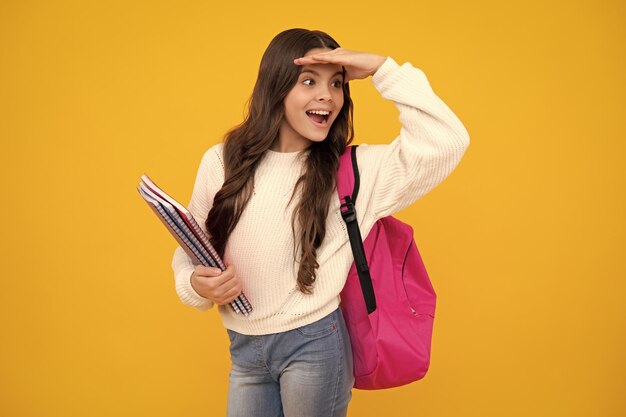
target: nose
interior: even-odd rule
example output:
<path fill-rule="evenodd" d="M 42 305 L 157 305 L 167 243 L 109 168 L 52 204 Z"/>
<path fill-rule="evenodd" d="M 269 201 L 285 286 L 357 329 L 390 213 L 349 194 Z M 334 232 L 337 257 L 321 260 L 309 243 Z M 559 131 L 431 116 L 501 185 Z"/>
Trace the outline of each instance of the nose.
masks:
<path fill-rule="evenodd" d="M 321 85 L 318 90 L 316 99 L 319 101 L 329 101 L 333 98 L 332 97 L 330 90 L 327 86 Z"/>

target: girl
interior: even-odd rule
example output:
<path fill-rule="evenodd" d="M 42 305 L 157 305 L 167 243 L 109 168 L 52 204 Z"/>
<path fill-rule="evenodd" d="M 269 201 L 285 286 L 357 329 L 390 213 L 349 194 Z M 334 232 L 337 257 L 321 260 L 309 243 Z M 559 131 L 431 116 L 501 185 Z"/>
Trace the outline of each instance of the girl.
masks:
<path fill-rule="evenodd" d="M 207 219 L 203 226 L 228 268 L 225 272 L 194 264 L 181 248 L 176 249 L 172 263 L 178 295 L 184 303 L 203 311 L 216 304 L 230 340 L 231 367 L 227 406 L 228 416 L 346 416 L 353 381 L 351 345 L 339 306 L 339 296 L 353 260 L 352 254 L 335 187 L 339 158 L 353 139 L 352 114 L 349 81 L 369 78 L 380 94 L 396 104 L 402 126 L 399 136 L 388 145 L 361 145 L 356 149 L 361 181 L 356 210 L 362 236 L 366 237 L 376 220 L 404 209 L 439 184 L 457 166 L 469 144 L 469 135 L 461 122 L 431 88 L 424 73 L 407 62 L 400 66 L 390 57 L 344 50 L 326 33 L 293 28 L 274 37 L 264 54 L 245 120 L 226 134 L 224 142 L 209 148 L 201 160 L 188 210 L 198 219 Z M 247 317 L 233 312 L 227 304 L 243 291 L 255 310 Z"/>

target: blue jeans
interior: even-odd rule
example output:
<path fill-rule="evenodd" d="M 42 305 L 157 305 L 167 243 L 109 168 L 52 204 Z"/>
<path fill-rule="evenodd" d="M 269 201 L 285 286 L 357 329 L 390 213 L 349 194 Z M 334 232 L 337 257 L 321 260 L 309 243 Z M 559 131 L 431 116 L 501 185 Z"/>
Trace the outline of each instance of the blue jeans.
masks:
<path fill-rule="evenodd" d="M 346 416 L 354 382 L 353 369 L 353 361 L 349 337 L 341 310 L 338 309 L 316 322 L 285 332 L 251 337 L 227 329 L 230 340 L 230 351 L 232 364 L 229 380 L 227 411 L 227 417 L 333 417 Z"/>

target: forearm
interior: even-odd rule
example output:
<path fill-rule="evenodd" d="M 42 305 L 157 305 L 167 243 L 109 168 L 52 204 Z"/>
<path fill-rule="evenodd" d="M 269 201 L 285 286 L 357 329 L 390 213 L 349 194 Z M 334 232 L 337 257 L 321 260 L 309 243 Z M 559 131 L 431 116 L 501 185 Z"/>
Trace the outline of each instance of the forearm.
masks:
<path fill-rule="evenodd" d="M 407 62 L 400 66 L 389 57 L 372 78 L 372 82 L 384 98 L 392 100 L 400 112 L 399 117 L 402 126 L 399 136 L 388 145 L 372 146 L 361 151 L 368 165 L 373 166 L 376 173 L 372 187 L 374 188 L 370 210 L 378 218 L 390 215 L 408 206 L 427 193 L 444 180 L 457 166 L 469 145 L 469 134 L 459 119 L 441 99 L 434 93 L 424 73 Z"/>

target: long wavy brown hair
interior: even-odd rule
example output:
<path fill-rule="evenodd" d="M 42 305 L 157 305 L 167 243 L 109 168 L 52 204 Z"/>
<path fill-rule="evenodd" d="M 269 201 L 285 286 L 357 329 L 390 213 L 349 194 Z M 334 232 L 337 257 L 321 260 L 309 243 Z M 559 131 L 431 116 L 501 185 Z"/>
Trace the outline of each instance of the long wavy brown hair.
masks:
<path fill-rule="evenodd" d="M 301 67 L 293 63 L 294 59 L 303 56 L 310 50 L 316 48 L 338 49 L 339 44 L 327 34 L 318 30 L 290 29 L 278 34 L 270 43 L 262 57 L 256 83 L 248 103 L 248 108 L 243 122 L 228 131 L 225 135 L 223 149 L 225 169 L 225 180 L 222 187 L 214 197 L 213 206 L 208 214 L 205 224 L 213 245 L 222 258 L 229 236 L 237 224 L 252 194 L 256 169 L 265 152 L 278 140 L 280 127 L 284 116 L 284 99 L 297 81 Z M 311 294 L 319 265 L 316 259 L 317 250 L 323 242 L 326 232 L 326 220 L 331 198 L 336 198 L 334 193 L 340 156 L 353 139 L 353 108 L 348 82 L 343 82 L 344 103 L 327 136 L 322 142 L 313 142 L 303 154 L 306 158 L 303 173 L 297 181 L 290 199 L 290 204 L 300 187 L 301 199 L 293 211 L 291 221 L 294 240 L 294 262 L 299 262 L 297 282 L 300 292 Z M 296 259 L 296 246 L 295 225 L 296 217 L 301 231 L 299 240 L 300 260 Z"/>

